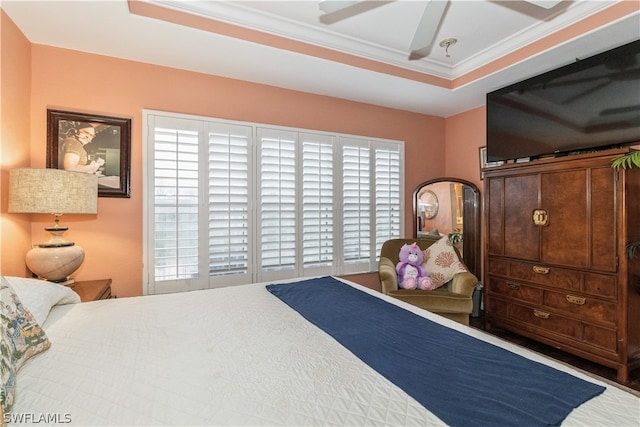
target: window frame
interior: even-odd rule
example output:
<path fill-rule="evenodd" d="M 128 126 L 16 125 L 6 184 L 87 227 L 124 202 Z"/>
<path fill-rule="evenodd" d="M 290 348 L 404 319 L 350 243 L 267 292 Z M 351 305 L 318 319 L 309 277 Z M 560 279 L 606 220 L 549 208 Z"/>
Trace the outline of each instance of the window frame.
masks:
<path fill-rule="evenodd" d="M 370 191 L 375 193 L 375 154 L 378 147 L 386 147 L 393 152 L 397 152 L 399 160 L 398 181 L 398 238 L 403 234 L 404 226 L 404 142 L 400 141 L 322 131 L 224 119 L 144 109 L 143 114 L 143 290 L 145 295 L 216 287 L 321 275 L 341 275 L 376 271 L 379 254 L 377 248 L 383 243 L 376 241 L 375 195 L 369 195 L 369 256 L 366 261 L 351 263 L 345 262 L 344 257 L 333 257 L 332 265 L 315 268 L 305 268 L 302 245 L 297 243 L 302 241 L 302 188 L 296 188 L 295 241 L 295 268 L 286 274 L 267 274 L 262 271 L 260 259 L 262 248 L 260 236 L 260 187 L 261 183 L 259 129 L 264 129 L 267 133 L 297 135 L 295 159 L 296 180 L 301 183 L 303 142 L 307 136 L 316 137 L 321 141 L 331 141 L 333 161 L 333 254 L 344 254 L 343 205 L 343 194 L 343 147 L 355 144 L 368 148 L 370 167 L 369 173 Z M 224 283 L 208 273 L 206 277 L 199 277 L 197 287 L 190 286 L 191 280 L 178 280 L 163 284 L 154 280 L 154 259 L 153 242 L 150 238 L 154 225 L 153 175 L 154 133 L 153 123 L 158 116 L 171 119 L 201 121 L 203 132 L 199 137 L 201 141 L 208 140 L 208 136 L 214 125 L 247 127 L 251 129 L 249 140 L 249 196 L 248 243 L 249 275 L 224 275 Z M 208 154 L 203 157 L 201 148 L 201 159 L 200 182 L 208 183 Z M 200 188 L 201 199 L 199 207 L 208 206 L 208 184 Z M 209 250 L 203 250 L 201 245 L 200 259 L 209 256 Z M 208 216 L 210 209 L 204 208 L 200 215 Z M 199 234 L 208 234 L 202 229 Z"/>

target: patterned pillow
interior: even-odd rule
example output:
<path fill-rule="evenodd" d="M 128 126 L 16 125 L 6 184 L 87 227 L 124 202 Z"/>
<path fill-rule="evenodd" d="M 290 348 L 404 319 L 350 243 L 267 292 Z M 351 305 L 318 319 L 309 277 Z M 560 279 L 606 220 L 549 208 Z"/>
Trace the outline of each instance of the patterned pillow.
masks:
<path fill-rule="evenodd" d="M 430 277 L 435 288 L 441 287 L 453 278 L 455 274 L 468 271 L 464 265 L 459 259 L 452 245 L 447 236 L 444 236 L 435 243 L 430 246 L 423 251 L 424 259 L 422 266 L 430 273 Z"/>
<path fill-rule="evenodd" d="M 4 277 L 0 276 L 0 405 L 5 414 L 10 413 L 14 399 L 16 375 L 21 366 L 31 357 L 49 348 L 51 343 L 30 312 L 26 310 L 16 295 L 6 281 Z"/>
<path fill-rule="evenodd" d="M 1 327 L 0 344 L 0 414 L 3 414 L 5 410 L 10 410 L 13 402 L 15 379 L 15 372 L 11 365 L 11 347 L 4 331 L 4 326 Z M 0 422 L 0 426 L 5 427 L 4 418 Z"/>

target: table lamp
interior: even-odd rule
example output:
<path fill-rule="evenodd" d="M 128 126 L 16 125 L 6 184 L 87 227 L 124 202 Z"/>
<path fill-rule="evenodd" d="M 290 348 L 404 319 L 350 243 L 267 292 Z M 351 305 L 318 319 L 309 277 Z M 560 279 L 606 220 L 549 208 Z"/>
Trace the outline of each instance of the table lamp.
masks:
<path fill-rule="evenodd" d="M 54 215 L 55 226 L 44 228 L 53 235 L 47 242 L 35 245 L 26 255 L 26 263 L 28 268 L 41 279 L 68 285 L 74 283 L 68 276 L 80 267 L 84 259 L 84 252 L 82 248 L 64 239 L 63 234 L 68 228 L 59 224 L 61 214 L 97 214 L 97 175 L 49 168 L 45 169 L 22 168 L 11 170 L 9 180 L 9 204 L 8 211 L 14 213 L 48 213 Z"/>

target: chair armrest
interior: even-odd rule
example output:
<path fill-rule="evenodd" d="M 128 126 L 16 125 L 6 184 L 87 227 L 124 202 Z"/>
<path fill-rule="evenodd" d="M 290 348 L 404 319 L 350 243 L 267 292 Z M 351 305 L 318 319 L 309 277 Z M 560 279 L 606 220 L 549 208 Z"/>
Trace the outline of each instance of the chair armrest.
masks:
<path fill-rule="evenodd" d="M 385 257 L 380 257 L 379 264 L 379 273 L 381 284 L 383 294 L 387 294 L 392 291 L 398 290 L 398 285 L 396 267 L 394 263 L 389 259 Z"/>
<path fill-rule="evenodd" d="M 478 283 L 478 279 L 473 274 L 468 272 L 460 273 L 454 275 L 451 281 L 451 291 L 457 293 L 465 295 L 471 297 L 475 289 L 476 284 Z"/>

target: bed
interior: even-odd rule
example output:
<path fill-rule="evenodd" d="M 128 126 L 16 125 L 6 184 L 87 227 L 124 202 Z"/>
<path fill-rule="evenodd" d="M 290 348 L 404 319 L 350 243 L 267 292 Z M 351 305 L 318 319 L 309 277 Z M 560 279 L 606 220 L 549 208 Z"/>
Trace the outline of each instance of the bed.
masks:
<path fill-rule="evenodd" d="M 268 285 L 263 283 L 173 294 L 127 298 L 81 303 L 73 291 L 57 285 L 37 283 L 39 289 L 28 279 L 6 278 L 6 282 L 41 327 L 51 344 L 49 348 L 32 357 L 21 366 L 15 377 L 13 406 L 3 419 L 10 425 L 42 425 L 46 424 L 143 426 L 156 425 L 448 425 L 434 408 L 428 409 L 402 388 L 361 359 L 355 350 L 318 325 L 324 312 L 335 321 L 344 297 L 333 301 L 333 308 L 314 303 L 310 314 L 295 308 L 295 303 L 279 295 L 294 285 L 298 288 L 309 280 Z M 640 398 L 630 391 L 484 333 L 422 310 L 345 280 L 329 277 L 332 286 L 410 316 L 474 342 L 490 345 L 524 360 L 538 363 L 603 390 L 570 411 L 562 425 L 579 426 L 613 425 L 620 426 L 637 426 L 640 418 Z M 486 383 L 484 388 L 470 394 L 491 397 L 494 385 Z M 397 356 L 388 362 L 399 367 L 415 363 Z M 422 342 L 421 332 L 409 325 L 405 328 L 418 340 Z M 455 391 L 439 388 L 437 394 L 455 396 Z M 345 317 L 345 326 L 354 324 L 353 318 Z M 443 354 L 447 353 L 446 340 L 441 340 Z M 466 402 L 456 402 L 462 408 Z"/>

